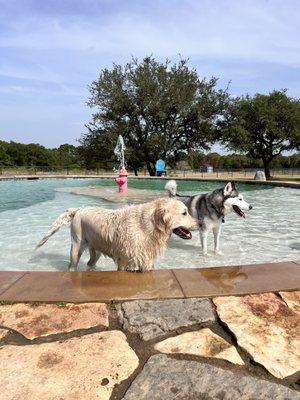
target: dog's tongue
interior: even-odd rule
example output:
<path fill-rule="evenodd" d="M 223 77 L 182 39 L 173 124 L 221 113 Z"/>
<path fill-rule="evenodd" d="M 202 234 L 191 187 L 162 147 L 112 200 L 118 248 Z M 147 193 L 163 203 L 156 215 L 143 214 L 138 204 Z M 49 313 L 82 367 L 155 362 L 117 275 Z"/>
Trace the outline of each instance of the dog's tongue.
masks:
<path fill-rule="evenodd" d="M 190 240 L 192 237 L 192 236 L 191 232 L 186 229 L 182 227 L 180 227 L 173 230 L 174 235 L 175 234 L 181 238 L 186 240 Z"/>
<path fill-rule="evenodd" d="M 233 208 L 236 213 L 241 217 L 245 218 L 245 214 L 237 205 L 233 205 Z"/>

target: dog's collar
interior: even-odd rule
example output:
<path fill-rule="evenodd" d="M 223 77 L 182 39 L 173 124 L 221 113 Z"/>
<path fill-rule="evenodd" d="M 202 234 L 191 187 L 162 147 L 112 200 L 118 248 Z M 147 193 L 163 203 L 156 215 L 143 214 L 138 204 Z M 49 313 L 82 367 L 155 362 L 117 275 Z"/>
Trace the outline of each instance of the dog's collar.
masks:
<path fill-rule="evenodd" d="M 218 218 L 222 219 L 222 223 L 225 223 L 225 218 L 224 214 L 217 209 L 214 204 L 211 203 L 211 206 L 215 211 L 218 217 Z"/>

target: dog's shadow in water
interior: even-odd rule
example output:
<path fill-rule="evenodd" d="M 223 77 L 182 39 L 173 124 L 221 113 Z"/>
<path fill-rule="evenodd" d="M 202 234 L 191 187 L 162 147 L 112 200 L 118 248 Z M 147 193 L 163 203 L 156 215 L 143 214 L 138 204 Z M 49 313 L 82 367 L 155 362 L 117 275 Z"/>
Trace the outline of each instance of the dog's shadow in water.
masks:
<path fill-rule="evenodd" d="M 64 259 L 60 254 L 50 253 L 41 252 L 33 254 L 30 258 L 29 257 L 28 264 L 36 264 L 40 261 L 42 260 L 46 260 L 49 267 L 53 267 L 54 268 L 58 271 L 60 272 L 64 272 L 68 270 L 69 263 L 69 259 Z"/>

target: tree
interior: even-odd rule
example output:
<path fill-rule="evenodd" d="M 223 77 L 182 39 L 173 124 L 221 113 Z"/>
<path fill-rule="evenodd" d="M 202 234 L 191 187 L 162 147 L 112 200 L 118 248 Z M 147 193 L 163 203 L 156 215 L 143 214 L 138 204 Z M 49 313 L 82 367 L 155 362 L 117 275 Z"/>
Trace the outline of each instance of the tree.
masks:
<path fill-rule="evenodd" d="M 145 163 L 151 176 L 155 174 L 154 165 L 157 159 L 172 156 L 176 160 L 177 155 L 184 150 L 191 150 L 208 149 L 214 138 L 216 123 L 223 113 L 228 97 L 227 90 L 216 89 L 217 79 L 213 77 L 208 80 L 199 78 L 195 69 L 190 69 L 187 64 L 187 60 L 181 60 L 176 64 L 171 65 L 168 60 L 164 63 L 159 63 L 152 57 L 146 57 L 139 63 L 135 58 L 123 67 L 119 65 L 113 65 L 112 70 L 104 69 L 101 73 L 99 79 L 93 82 L 90 87 L 91 96 L 88 105 L 97 109 L 92 122 L 87 126 L 89 130 L 81 142 L 85 147 L 96 141 L 105 142 L 108 134 L 115 138 L 122 133 L 126 145 L 133 153 L 139 157 L 137 161 Z"/>
<path fill-rule="evenodd" d="M 0 167 L 3 166 L 8 166 L 12 164 L 12 162 L 11 158 L 7 153 L 7 143 L 3 141 L 0 141 Z"/>
<path fill-rule="evenodd" d="M 300 143 L 300 101 L 288 96 L 286 90 L 274 91 L 267 95 L 257 94 L 251 98 L 249 95 L 236 98 L 231 100 L 224 119 L 219 121 L 220 133 L 220 139 L 222 143 L 226 144 L 228 148 L 250 154 L 255 159 L 262 159 L 267 180 L 270 179 L 270 164 L 273 159 L 278 156 L 284 151 L 295 149 L 299 149 Z"/>
<path fill-rule="evenodd" d="M 56 163 L 60 166 L 68 168 L 77 167 L 78 167 L 78 148 L 73 145 L 67 144 L 62 144 L 56 149 L 54 149 L 54 153 L 56 158 Z"/>

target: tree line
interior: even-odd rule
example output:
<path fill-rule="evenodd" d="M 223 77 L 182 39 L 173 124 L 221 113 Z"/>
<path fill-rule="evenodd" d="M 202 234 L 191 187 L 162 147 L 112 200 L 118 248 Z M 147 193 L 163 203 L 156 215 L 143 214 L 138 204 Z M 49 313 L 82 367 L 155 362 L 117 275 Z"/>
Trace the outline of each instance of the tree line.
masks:
<path fill-rule="evenodd" d="M 11 141 L 11 142 L 0 141 L 0 167 L 47 167 L 47 169 L 65 168 L 72 169 L 107 169 L 111 171 L 113 166 L 117 166 L 117 160 L 113 157 L 108 160 L 101 156 L 102 161 L 97 160 L 91 161 L 83 146 L 77 146 L 66 144 L 61 145 L 57 148 L 47 148 L 38 144 L 24 144 Z M 213 166 L 215 170 L 239 170 L 244 169 L 263 168 L 263 162 L 241 154 L 234 154 L 222 155 L 215 152 L 211 153 L 195 152 L 188 153 L 182 152 L 177 156 L 177 161 L 172 157 L 167 158 L 167 162 L 168 168 L 176 169 L 187 169 L 200 170 L 201 166 L 208 165 Z M 290 156 L 278 156 L 271 164 L 271 168 L 280 169 L 287 169 L 289 168 L 300 169 L 300 154 L 294 154 Z"/>
<path fill-rule="evenodd" d="M 217 77 L 201 78 L 196 69 L 189 67 L 188 60 L 181 59 L 173 64 L 168 60 L 160 62 L 149 56 L 140 61 L 134 58 L 125 65 L 114 64 L 112 68 L 102 70 L 98 78 L 91 83 L 88 104 L 94 111 L 91 122 L 86 125 L 86 131 L 79 140 L 80 146 L 76 147 L 66 144 L 51 150 L 35 144 L 27 145 L 26 149 L 20 150 L 21 144 L 0 142 L 0 161 L 1 165 L 26 163 L 30 165 L 71 165 L 87 168 L 100 168 L 109 160 L 115 160 L 114 151 L 118 135 L 122 135 L 126 145 L 126 159 L 128 167 L 136 171 L 146 167 L 150 175 L 155 175 L 155 161 L 162 158 L 172 167 L 185 163 L 195 169 L 199 168 L 200 164 L 208 163 L 219 169 L 229 168 L 263 167 L 268 180 L 270 177 L 270 168 L 286 166 L 299 167 L 299 156 L 283 157 L 285 151 L 298 151 L 300 147 L 300 100 L 289 96 L 286 89 L 275 90 L 267 94 L 246 95 L 235 97 L 230 95 L 229 86 L 223 89 L 218 88 Z M 224 156 L 213 153 L 207 154 L 211 147 L 216 142 L 220 143 L 235 154 Z"/>

